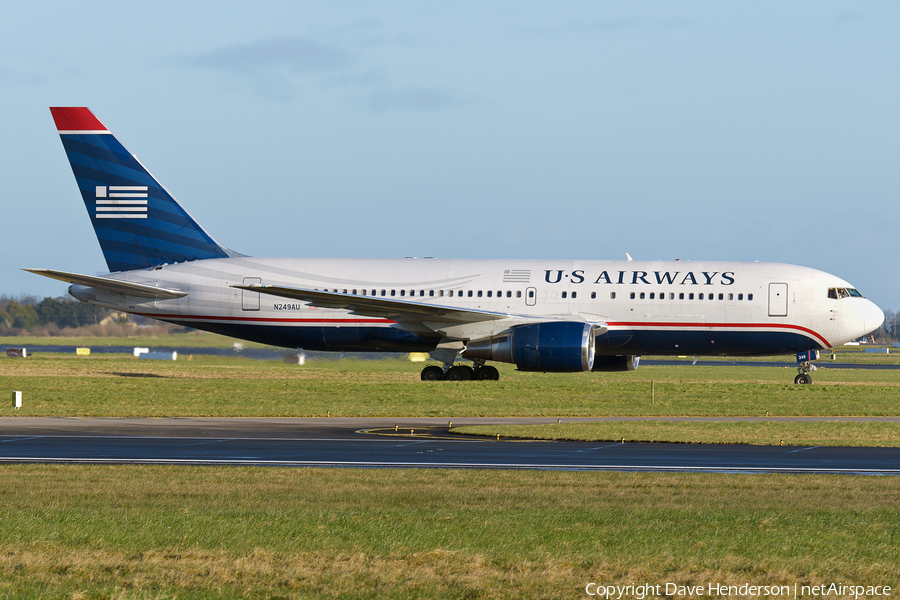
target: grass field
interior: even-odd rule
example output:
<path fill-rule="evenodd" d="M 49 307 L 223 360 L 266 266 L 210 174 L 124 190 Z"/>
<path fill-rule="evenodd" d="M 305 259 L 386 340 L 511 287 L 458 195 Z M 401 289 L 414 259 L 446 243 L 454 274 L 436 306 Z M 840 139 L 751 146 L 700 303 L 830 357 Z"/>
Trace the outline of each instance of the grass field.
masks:
<path fill-rule="evenodd" d="M 900 571 L 900 489 L 895 478 L 820 476 L 584 473 L 491 471 L 69 466 L 0 466 L 0 500 L 6 508 L 0 533 L 0 598 L 411 598 L 583 598 L 586 583 L 779 584 L 834 582 L 861 585 L 897 585 Z"/>
<path fill-rule="evenodd" d="M 24 347 L 46 345 L 89 346 L 142 346 L 225 348 L 231 348 L 237 340 L 229 337 L 207 332 L 194 331 L 189 333 L 182 333 L 139 335 L 123 337 L 71 336 L 32 336 L 28 335 L 0 337 L 0 346 L 7 347 Z M 271 347 L 264 345 L 241 341 L 247 347 Z"/>
<path fill-rule="evenodd" d="M 0 476 L 0 598 L 350 598 L 583 598 L 586 583 L 774 584 L 900 585 L 900 483 L 897 478 L 764 475 L 640 474 L 446 470 L 393 470 L 1 465 Z M 314 361 L 304 366 L 231 358 L 147 362 L 120 355 L 67 356 L 40 354 L 32 358 L 0 360 L 0 386 L 24 391 L 24 408 L 15 412 L 7 401 L 0 409 L 0 416 L 332 416 L 681 415 L 898 415 L 899 372 L 819 370 L 813 386 L 794 386 L 792 369 L 700 366 L 644 367 L 632 373 L 548 375 L 503 368 L 501 382 L 420 382 L 420 365 L 406 361 Z M 897 427 L 846 429 L 846 424 L 817 423 L 794 430 L 798 439 L 895 440 Z M 785 434 L 766 424 L 713 424 L 710 441 L 755 441 Z M 638 425 L 617 423 L 612 438 L 636 439 Z M 686 431 L 657 424 L 647 435 L 673 437 Z M 566 423 L 549 427 L 576 431 Z"/>
<path fill-rule="evenodd" d="M 71 355 L 39 354 L 27 359 L 0 359 L 0 389 L 24 391 L 24 407 L 18 411 L 0 406 L 0 415 L 63 416 L 319 416 L 329 412 L 334 416 L 592 416 L 690 415 L 731 416 L 764 415 L 781 416 L 900 415 L 900 371 L 818 370 L 812 386 L 793 385 L 794 370 L 784 368 L 696 366 L 660 367 L 648 366 L 629 373 L 587 373 L 561 374 L 523 373 L 502 364 L 500 382 L 420 382 L 421 364 L 400 360 L 358 361 L 313 361 L 303 366 L 236 358 L 180 357 L 178 361 L 147 361 L 124 355 L 93 355 L 85 358 Z M 650 379 L 655 393 L 651 400 Z"/>

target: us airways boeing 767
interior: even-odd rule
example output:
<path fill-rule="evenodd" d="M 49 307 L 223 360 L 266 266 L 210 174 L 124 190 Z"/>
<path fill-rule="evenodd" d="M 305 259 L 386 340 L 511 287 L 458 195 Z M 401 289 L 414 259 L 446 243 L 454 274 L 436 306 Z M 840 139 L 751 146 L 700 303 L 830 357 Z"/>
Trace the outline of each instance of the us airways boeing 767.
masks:
<path fill-rule="evenodd" d="M 794 382 L 810 383 L 811 360 L 822 350 L 865 335 L 882 325 L 884 313 L 842 278 L 805 267 L 768 263 L 664 261 L 258 258 L 243 255 L 221 245 L 195 221 L 173 197 L 86 107 L 50 108 L 110 273 L 101 277 L 44 269 L 27 270 L 70 283 L 69 293 L 79 300 L 129 313 L 266 344 L 307 350 L 427 352 L 444 366 L 425 366 L 422 380 L 498 379 L 498 370 L 488 362 L 512 363 L 524 371 L 562 372 L 631 370 L 637 367 L 640 355 L 764 355 L 797 353 L 799 372 Z M 475 367 L 456 363 L 467 358 Z"/>

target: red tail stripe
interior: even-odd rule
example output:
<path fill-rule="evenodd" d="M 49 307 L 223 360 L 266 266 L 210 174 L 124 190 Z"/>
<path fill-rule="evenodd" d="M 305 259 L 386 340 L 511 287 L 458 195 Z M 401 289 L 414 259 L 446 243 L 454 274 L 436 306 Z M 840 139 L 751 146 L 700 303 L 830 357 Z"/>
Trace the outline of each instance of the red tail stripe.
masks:
<path fill-rule="evenodd" d="M 106 127 L 94 116 L 88 108 L 84 107 L 51 107 L 50 109 L 58 131 L 105 131 Z"/>

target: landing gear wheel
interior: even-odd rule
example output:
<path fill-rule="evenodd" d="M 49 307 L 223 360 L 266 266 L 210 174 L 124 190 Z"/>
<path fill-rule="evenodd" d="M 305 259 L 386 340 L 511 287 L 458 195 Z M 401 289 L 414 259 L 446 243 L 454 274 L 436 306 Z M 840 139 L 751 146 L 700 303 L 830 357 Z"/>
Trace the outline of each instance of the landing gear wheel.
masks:
<path fill-rule="evenodd" d="M 467 380 L 474 380 L 475 378 L 475 369 L 467 365 L 460 365 L 460 369 L 461 368 L 466 371 L 467 375 Z"/>
<path fill-rule="evenodd" d="M 470 367 L 460 366 L 454 366 L 449 369 L 444 376 L 444 379 L 450 381 L 465 381 L 470 379 L 469 374 Z"/>
<path fill-rule="evenodd" d="M 797 384 L 807 385 L 813 383 L 810 375 L 803 373 L 799 373 L 795 378 L 794 383 Z"/>
<path fill-rule="evenodd" d="M 475 379 L 482 381 L 493 380 L 499 380 L 499 371 L 495 367 L 491 366 L 483 366 L 475 370 Z"/>
<path fill-rule="evenodd" d="M 424 368 L 421 373 L 421 380 L 426 381 L 430 381 L 441 380 L 443 377 L 443 369 L 438 366 L 431 365 Z"/>

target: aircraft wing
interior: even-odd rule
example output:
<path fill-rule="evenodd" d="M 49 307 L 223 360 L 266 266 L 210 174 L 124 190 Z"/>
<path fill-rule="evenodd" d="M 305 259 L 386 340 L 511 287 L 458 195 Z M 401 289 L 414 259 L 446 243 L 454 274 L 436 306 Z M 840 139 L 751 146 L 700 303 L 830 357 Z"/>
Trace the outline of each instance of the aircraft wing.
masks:
<path fill-rule="evenodd" d="M 188 292 L 173 289 L 161 288 L 153 286 L 102 277 L 77 274 L 46 269 L 23 269 L 29 272 L 69 283 L 87 286 L 105 291 L 146 298 L 171 299 L 187 296 Z"/>
<path fill-rule="evenodd" d="M 316 307 L 348 310 L 358 315 L 387 318 L 401 322 L 441 321 L 447 323 L 469 323 L 510 318 L 516 315 L 505 313 L 445 306 L 408 300 L 370 296 L 363 296 L 262 284 L 232 285 L 230 287 L 304 301 Z"/>

